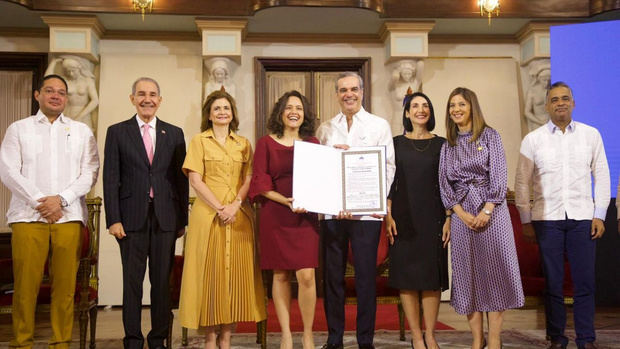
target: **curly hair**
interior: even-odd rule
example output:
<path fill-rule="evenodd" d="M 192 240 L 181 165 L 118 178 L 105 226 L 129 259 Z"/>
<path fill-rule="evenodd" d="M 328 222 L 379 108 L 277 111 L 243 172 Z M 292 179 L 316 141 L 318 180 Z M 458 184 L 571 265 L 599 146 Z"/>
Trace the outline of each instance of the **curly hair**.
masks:
<path fill-rule="evenodd" d="M 212 105 L 216 100 L 224 98 L 230 103 L 232 112 L 232 120 L 229 125 L 229 131 L 238 131 L 239 121 L 237 115 L 237 111 L 236 104 L 234 99 L 231 95 L 224 91 L 220 90 L 216 90 L 209 94 L 206 99 L 205 103 L 202 109 L 201 133 L 213 127 L 212 121 L 209 118 Z"/>
<path fill-rule="evenodd" d="M 286 107 L 289 97 L 296 97 L 300 99 L 302 103 L 304 115 L 303 122 L 299 129 L 299 136 L 302 138 L 306 138 L 314 135 L 315 131 L 315 116 L 308 99 L 297 90 L 293 90 L 283 94 L 276 103 L 273 108 L 267 123 L 267 128 L 278 137 L 282 137 L 284 132 L 284 124 L 282 120 L 282 116 Z"/>

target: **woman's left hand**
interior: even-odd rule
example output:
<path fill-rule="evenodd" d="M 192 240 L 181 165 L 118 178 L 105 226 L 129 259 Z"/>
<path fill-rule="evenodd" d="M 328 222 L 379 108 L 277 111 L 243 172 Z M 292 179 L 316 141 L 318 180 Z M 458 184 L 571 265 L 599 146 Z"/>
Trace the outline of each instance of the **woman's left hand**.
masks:
<path fill-rule="evenodd" d="M 485 227 L 488 223 L 490 219 L 490 215 L 487 215 L 482 209 L 474 219 L 472 226 L 473 229 L 478 230 L 479 230 Z"/>
<path fill-rule="evenodd" d="M 444 223 L 442 230 L 442 236 L 443 248 L 446 248 L 450 240 L 451 233 L 450 228 L 451 218 L 447 217 Z"/>
<path fill-rule="evenodd" d="M 235 201 L 229 204 L 224 205 L 222 209 L 218 211 L 218 217 L 226 224 L 230 224 L 234 222 L 236 214 L 239 209 L 241 204 L 239 201 L 235 200 Z"/>

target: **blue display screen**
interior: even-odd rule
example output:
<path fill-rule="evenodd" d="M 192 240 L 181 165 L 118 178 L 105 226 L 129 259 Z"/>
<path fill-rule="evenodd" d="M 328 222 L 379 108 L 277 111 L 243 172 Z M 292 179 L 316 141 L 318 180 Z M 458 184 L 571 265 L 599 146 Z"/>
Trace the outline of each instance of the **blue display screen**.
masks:
<path fill-rule="evenodd" d="M 611 195 L 615 198 L 620 172 L 620 21 L 608 21 L 604 22 L 557 26 L 552 26 L 550 31 L 551 39 L 551 66 L 552 82 L 565 81 L 573 90 L 576 105 L 573 114 L 573 119 L 590 125 L 598 129 L 602 136 L 610 169 L 611 179 Z"/>

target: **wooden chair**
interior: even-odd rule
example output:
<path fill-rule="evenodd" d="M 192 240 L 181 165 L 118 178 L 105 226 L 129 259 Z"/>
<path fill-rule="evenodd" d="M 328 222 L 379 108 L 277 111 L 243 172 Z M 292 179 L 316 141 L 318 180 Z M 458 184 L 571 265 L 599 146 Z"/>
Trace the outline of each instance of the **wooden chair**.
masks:
<path fill-rule="evenodd" d="M 101 198 L 87 199 L 88 215 L 87 226 L 82 228 L 82 243 L 77 277 L 75 297 L 75 310 L 78 314 L 80 337 L 80 349 L 85 349 L 87 336 L 88 325 L 90 319 L 90 349 L 95 348 L 97 310 L 98 296 L 98 281 L 99 232 L 100 220 Z M 13 282 L 12 259 L 3 257 L 0 261 L 0 313 L 12 313 Z M 44 275 L 37 300 L 37 311 L 49 311 L 51 298 L 51 287 L 46 263 Z"/>

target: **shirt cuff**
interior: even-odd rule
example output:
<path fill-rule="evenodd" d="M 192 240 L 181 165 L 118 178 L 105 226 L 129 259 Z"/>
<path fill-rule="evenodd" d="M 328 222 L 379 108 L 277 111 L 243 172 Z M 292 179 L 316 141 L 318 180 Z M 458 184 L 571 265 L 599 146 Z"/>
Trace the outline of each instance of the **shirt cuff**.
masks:
<path fill-rule="evenodd" d="M 38 200 L 46 196 L 41 192 L 38 192 L 38 193 L 34 195 L 32 201 L 31 199 L 29 203 L 30 205 L 33 209 L 36 209 L 37 206 L 41 204 Z"/>
<path fill-rule="evenodd" d="M 67 189 L 58 194 L 63 197 L 66 201 L 68 205 L 71 205 L 76 198 L 76 196 L 72 191 Z"/>
<path fill-rule="evenodd" d="M 594 212 L 594 218 L 597 218 L 603 220 L 601 221 L 605 221 L 606 216 L 607 212 L 607 208 L 595 207 Z"/>
<path fill-rule="evenodd" d="M 531 223 L 531 211 L 527 211 L 517 210 L 519 211 L 520 219 L 522 224 L 526 224 Z"/>

